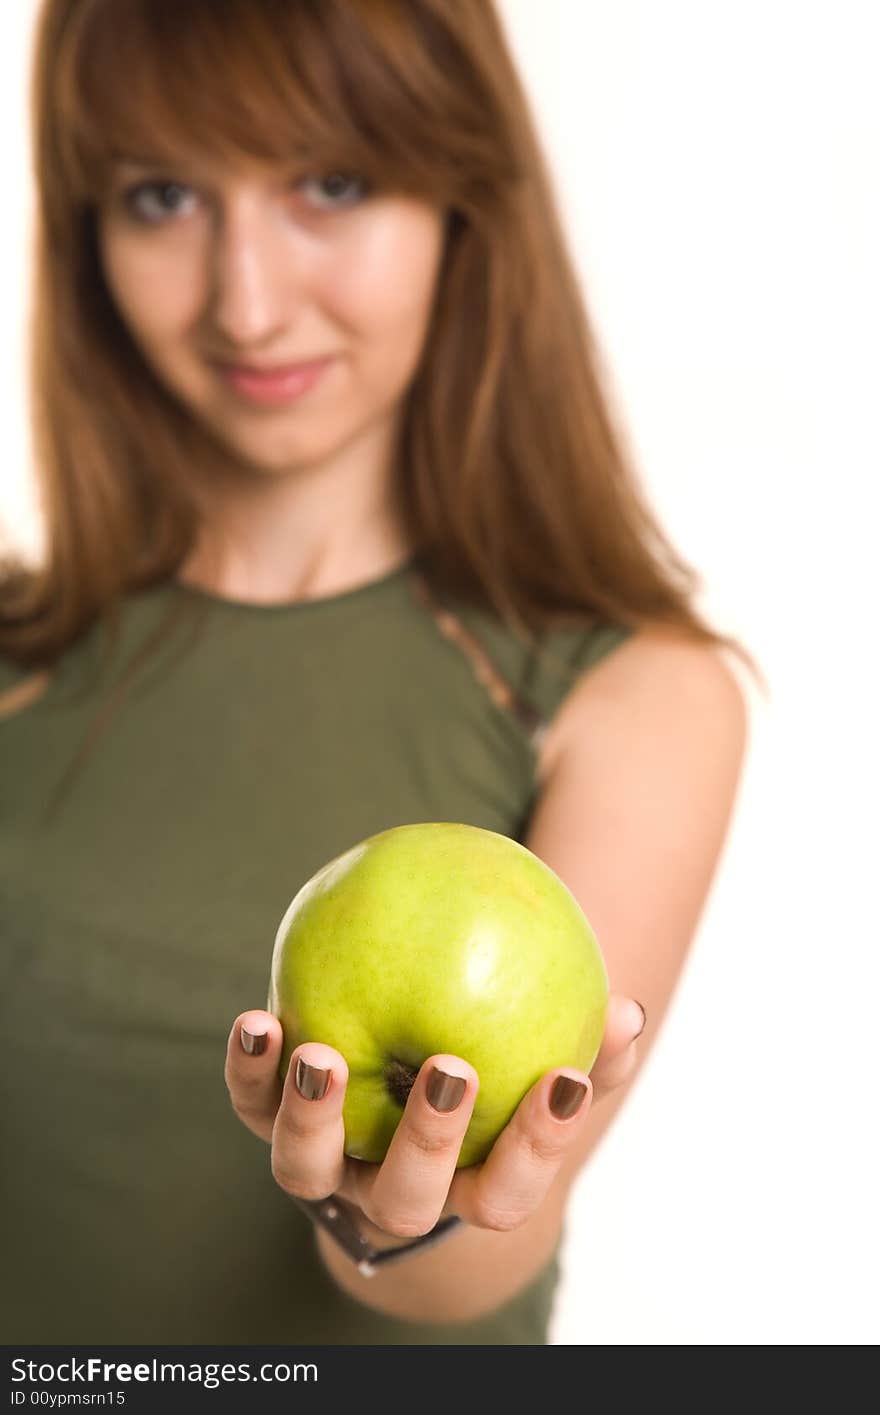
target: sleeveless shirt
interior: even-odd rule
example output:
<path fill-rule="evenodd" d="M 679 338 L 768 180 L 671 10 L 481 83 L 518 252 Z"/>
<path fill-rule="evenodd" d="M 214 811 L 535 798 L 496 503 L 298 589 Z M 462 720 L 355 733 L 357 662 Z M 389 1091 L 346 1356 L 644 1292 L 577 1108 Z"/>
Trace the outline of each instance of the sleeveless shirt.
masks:
<path fill-rule="evenodd" d="M 270 957 L 278 924 L 297 889 L 322 865 L 366 837 L 395 825 L 449 819 L 523 839 L 536 798 L 536 764 L 542 731 L 575 679 L 631 632 L 608 623 L 546 631 L 541 641 L 564 667 L 558 672 L 486 610 L 437 604 L 411 561 L 379 579 L 333 596 L 280 605 L 241 604 L 172 579 L 125 597 L 112 651 L 94 626 L 63 654 L 43 696 L 0 722 L 0 1010 L 5 1052 L 0 1078 L 2 1248 L 6 1273 L 0 1329 L 6 1344 L 545 1344 L 560 1267 L 560 1243 L 543 1271 L 501 1307 L 476 1321 L 433 1323 L 390 1318 L 341 1292 L 320 1261 L 311 1223 L 270 1174 L 270 1148 L 235 1117 L 223 1077 L 227 1038 L 238 1013 L 266 1006 Z M 155 634 L 158 641 L 59 803 L 49 809 L 96 711 L 134 654 Z M 0 658 L 0 692 L 27 675 Z M 186 613 L 183 629 L 163 630 L 168 612 Z"/>

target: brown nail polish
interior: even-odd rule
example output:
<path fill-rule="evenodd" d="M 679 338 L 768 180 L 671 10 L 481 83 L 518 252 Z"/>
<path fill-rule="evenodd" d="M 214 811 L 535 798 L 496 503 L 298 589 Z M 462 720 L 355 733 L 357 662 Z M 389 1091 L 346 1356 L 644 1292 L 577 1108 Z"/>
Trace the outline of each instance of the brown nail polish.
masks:
<path fill-rule="evenodd" d="M 242 1026 L 240 1030 L 241 1042 L 242 1047 L 246 1054 L 251 1055 L 260 1055 L 265 1052 L 268 1042 L 268 1033 L 263 1033 L 253 1034 L 248 1031 Z"/>
<path fill-rule="evenodd" d="M 557 1119 L 564 1120 L 573 1116 L 579 1109 L 586 1094 L 586 1084 L 565 1076 L 559 1076 L 554 1083 L 550 1098 L 550 1108 L 553 1114 Z"/>
<path fill-rule="evenodd" d="M 466 1079 L 446 1073 L 434 1066 L 428 1081 L 426 1091 L 428 1101 L 435 1110 L 448 1114 L 457 1108 L 466 1090 Z"/>
<path fill-rule="evenodd" d="M 331 1074 L 330 1069 L 319 1068 L 309 1064 L 300 1056 L 297 1060 L 295 1079 L 297 1090 L 306 1100 L 321 1100 L 327 1092 Z"/>

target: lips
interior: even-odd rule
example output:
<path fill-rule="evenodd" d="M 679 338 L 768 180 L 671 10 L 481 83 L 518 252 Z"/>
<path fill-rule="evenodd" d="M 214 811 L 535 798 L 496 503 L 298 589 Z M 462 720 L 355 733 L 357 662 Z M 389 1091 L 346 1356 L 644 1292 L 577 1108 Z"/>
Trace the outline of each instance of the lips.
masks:
<path fill-rule="evenodd" d="M 322 359 L 288 365 L 275 365 L 268 368 L 258 368 L 244 365 L 216 364 L 217 368 L 228 384 L 238 393 L 250 401 L 262 404 L 286 403 L 298 398 L 314 386 L 333 361 L 332 356 Z"/>

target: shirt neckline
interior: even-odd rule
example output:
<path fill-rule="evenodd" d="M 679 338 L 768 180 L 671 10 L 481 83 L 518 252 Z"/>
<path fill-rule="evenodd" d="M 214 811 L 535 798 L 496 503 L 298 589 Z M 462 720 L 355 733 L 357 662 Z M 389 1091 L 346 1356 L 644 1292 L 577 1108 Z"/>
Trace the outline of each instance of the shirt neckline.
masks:
<path fill-rule="evenodd" d="M 419 558 L 416 553 L 401 564 L 379 576 L 336 593 L 291 601 L 265 602 L 244 601 L 226 596 L 174 577 L 168 583 L 173 592 L 183 597 L 223 610 L 256 618 L 267 618 L 285 615 L 290 616 L 319 612 L 367 599 L 407 576 L 414 568 Z"/>

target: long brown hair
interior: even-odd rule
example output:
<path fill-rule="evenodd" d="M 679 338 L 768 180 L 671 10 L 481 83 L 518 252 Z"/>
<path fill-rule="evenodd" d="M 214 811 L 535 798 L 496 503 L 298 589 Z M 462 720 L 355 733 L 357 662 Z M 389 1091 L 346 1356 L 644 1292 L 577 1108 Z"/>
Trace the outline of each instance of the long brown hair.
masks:
<path fill-rule="evenodd" d="M 738 641 L 711 628 L 693 605 L 701 580 L 667 540 L 644 495 L 569 253 L 529 105 L 491 0 L 44 0 L 36 26 L 31 96 L 36 191 L 29 366 L 30 417 L 48 553 L 38 568 L 9 553 L 0 566 L 0 652 L 24 668 L 47 669 L 97 621 L 113 632 L 125 594 L 171 578 L 194 545 L 199 520 L 185 468 L 233 457 L 171 396 L 141 358 L 107 293 L 98 253 L 95 224 L 113 150 L 258 159 L 284 162 L 304 153 L 314 170 L 355 171 L 375 187 L 423 197 L 448 211 L 447 242 L 424 352 L 404 409 L 394 474 L 406 525 L 428 576 L 441 591 L 493 610 L 528 640 L 551 625 L 598 618 L 633 627 L 651 623 L 675 626 L 694 639 L 730 649 L 764 682 L 754 659 Z"/>

